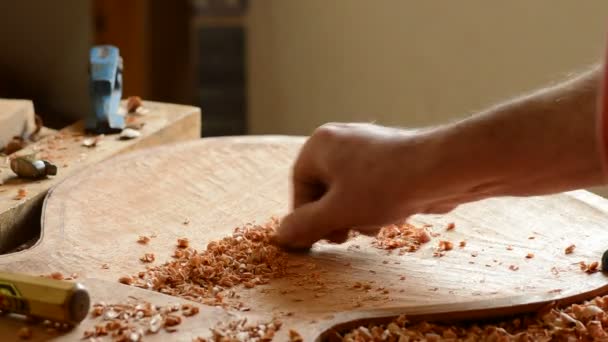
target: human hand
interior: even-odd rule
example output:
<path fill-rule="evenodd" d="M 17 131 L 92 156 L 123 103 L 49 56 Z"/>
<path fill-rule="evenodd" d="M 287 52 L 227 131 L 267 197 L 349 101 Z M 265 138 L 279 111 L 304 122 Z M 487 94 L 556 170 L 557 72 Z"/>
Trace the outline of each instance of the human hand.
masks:
<path fill-rule="evenodd" d="M 350 229 L 369 235 L 375 235 L 381 226 L 401 221 L 416 213 L 444 213 L 458 205 L 451 199 L 441 198 L 437 189 L 434 168 L 434 147 L 432 135 L 422 131 L 410 131 L 367 124 L 326 124 L 315 131 L 303 146 L 293 168 L 293 212 L 284 218 L 277 233 L 277 240 L 281 245 L 297 249 L 306 249 L 318 240 L 325 239 L 338 243 L 345 242 Z"/>

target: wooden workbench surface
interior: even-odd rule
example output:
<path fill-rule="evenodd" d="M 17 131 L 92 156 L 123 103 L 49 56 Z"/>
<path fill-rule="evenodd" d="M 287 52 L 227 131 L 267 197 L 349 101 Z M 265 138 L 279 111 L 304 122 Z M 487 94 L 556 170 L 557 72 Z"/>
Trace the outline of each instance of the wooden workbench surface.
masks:
<path fill-rule="evenodd" d="M 286 341 L 289 329 L 297 330 L 307 342 L 317 340 L 326 329 L 356 319 L 404 314 L 438 318 L 487 317 L 534 310 L 551 301 L 569 302 L 581 300 L 607 292 L 608 277 L 600 272 L 589 274 L 580 269 L 579 262 L 598 262 L 606 247 L 608 219 L 608 201 L 584 190 L 544 197 L 492 199 L 464 205 L 447 215 L 416 216 L 411 221 L 418 226 L 428 223 L 432 239 L 415 252 L 393 253 L 374 247 L 372 237 L 358 236 L 341 245 L 318 243 L 308 255 L 287 255 L 287 274 L 251 289 L 241 285 L 220 291 L 233 292 L 248 310 L 240 310 L 230 306 L 220 311 L 216 307 L 180 299 L 200 306 L 201 313 L 185 320 L 177 332 L 146 336 L 145 340 L 190 340 L 194 337 L 207 335 L 214 324 L 246 317 L 251 321 L 267 322 L 277 317 L 284 321 L 275 341 Z M 263 223 L 274 215 L 282 216 L 288 209 L 290 168 L 304 138 L 272 136 L 216 138 L 154 148 L 117 157 L 102 163 L 92 172 L 83 172 L 66 179 L 49 194 L 43 213 L 43 233 L 40 242 L 30 250 L 0 257 L 0 269 L 36 274 L 59 272 L 68 275 L 75 273 L 91 290 L 93 301 L 121 302 L 127 294 L 161 305 L 172 298 L 149 290 L 135 289 L 119 283 L 119 277 L 145 272 L 148 266 L 157 266 L 172 260 L 178 238 L 188 237 L 191 247 L 203 252 L 209 243 L 230 235 L 235 227 L 252 221 Z M 66 341 L 76 338 L 99 322 L 88 318 L 77 329 L 62 336 Z M 441 240 L 453 242 L 455 247 L 439 257 L 434 253 Z M 147 244 L 136 243 L 140 235 L 152 237 Z M 150 263 L 141 262 L 146 253 L 155 255 Z M 565 254 L 565 248 L 572 244 L 577 245 L 572 254 Z M 445 230 L 450 222 L 456 223 L 453 230 Z M 1 336 L 15 336 L 13 329 Z"/>
<path fill-rule="evenodd" d="M 102 137 L 97 146 L 88 148 L 82 145 L 84 137 L 82 122 L 67 127 L 14 154 L 17 155 L 27 155 L 35 152 L 39 158 L 47 159 L 58 166 L 58 175 L 35 181 L 20 179 L 10 170 L 8 157 L 0 160 L 0 253 L 17 246 L 28 238 L 36 235 L 43 198 L 51 187 L 80 171 L 95 173 L 95 164 L 115 155 L 140 148 L 193 139 L 200 137 L 200 109 L 195 107 L 144 101 L 145 114 L 134 116 L 131 121 L 145 123 L 141 129 L 141 137 L 131 140 L 119 140 L 116 134 Z M 25 197 L 18 199 L 17 194 L 22 188 L 26 193 Z"/>

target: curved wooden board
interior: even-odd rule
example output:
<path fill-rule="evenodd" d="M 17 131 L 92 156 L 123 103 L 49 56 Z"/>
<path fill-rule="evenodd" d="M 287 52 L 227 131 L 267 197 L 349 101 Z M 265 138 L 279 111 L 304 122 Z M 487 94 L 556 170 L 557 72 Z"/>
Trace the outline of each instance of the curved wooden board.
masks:
<path fill-rule="evenodd" d="M 237 293 L 252 311 L 231 313 L 239 317 L 270 318 L 278 315 L 285 323 L 284 334 L 291 328 L 301 332 L 306 341 L 315 340 L 326 330 L 353 320 L 393 316 L 399 313 L 441 318 L 485 317 L 528 311 L 550 301 L 576 302 L 608 291 L 608 278 L 602 273 L 586 274 L 579 268 L 578 261 L 598 261 L 607 246 L 608 201 L 585 190 L 543 197 L 492 199 L 464 205 L 447 215 L 415 216 L 412 223 L 429 223 L 439 235 L 416 252 L 403 255 L 388 254 L 371 246 L 371 238 L 360 236 L 342 245 L 316 244 L 309 255 L 291 255 L 290 262 L 293 266 L 287 276 L 252 289 L 236 288 Z M 170 260 L 177 238 L 188 237 L 195 248 L 204 249 L 208 242 L 229 235 L 234 227 L 253 221 L 264 222 L 273 215 L 283 215 L 288 209 L 290 167 L 304 138 L 269 136 L 213 138 L 141 151 L 106 161 L 94 170 L 77 174 L 56 187 L 48 196 L 43 213 L 42 239 L 30 250 L 0 257 L 0 269 L 40 274 L 58 271 L 66 274 L 77 273 L 83 279 L 102 278 L 107 294 L 124 288 L 116 279 L 145 269 L 138 259 L 145 253 L 155 253 L 157 264 Z M 450 240 L 457 246 L 442 257 L 432 257 L 439 240 Z M 136 244 L 138 235 L 157 235 L 147 246 Z M 354 288 L 355 282 L 369 283 L 373 287 L 368 290 Z M 577 246 L 573 254 L 566 255 L 563 250 L 572 243 Z M 92 291 L 93 300 L 103 297 L 97 285 Z M 181 330 L 173 337 L 192 338 L 191 333 Z M 214 314 L 205 307 L 196 320 Z M 444 230 L 450 221 L 457 225 L 453 231 Z M 457 247 L 460 240 L 468 241 L 464 248 Z M 512 264 L 520 267 L 515 272 L 509 268 Z M 110 269 L 101 269 L 102 264 L 110 264 Z M 527 259 L 527 253 L 533 253 L 535 258 Z M 141 289 L 141 296 L 148 296 L 147 291 Z M 277 341 L 284 340 L 285 335 L 278 335 Z"/>

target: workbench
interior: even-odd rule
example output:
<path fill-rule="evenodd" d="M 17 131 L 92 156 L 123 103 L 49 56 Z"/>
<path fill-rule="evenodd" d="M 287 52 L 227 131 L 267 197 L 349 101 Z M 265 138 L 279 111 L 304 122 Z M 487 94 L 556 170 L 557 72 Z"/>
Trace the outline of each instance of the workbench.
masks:
<path fill-rule="evenodd" d="M 78 172 L 95 172 L 95 165 L 104 160 L 119 154 L 143 148 L 200 138 L 200 109 L 196 107 L 155 102 L 145 102 L 143 106 L 148 112 L 144 115 L 133 116 L 133 122 L 142 122 L 141 137 L 131 140 L 119 140 L 116 134 L 101 137 L 98 146 L 86 147 L 81 144 L 86 137 L 81 121 L 57 131 L 45 129 L 41 139 L 15 154 L 26 155 L 36 152 L 39 157 L 57 164 L 59 170 L 57 175 L 35 181 L 18 179 L 10 169 L 8 157 L 0 159 L 0 255 L 33 239 L 37 239 L 40 232 L 40 215 L 44 197 L 50 188 Z M 28 130 L 32 130 L 34 109 L 30 100 L 2 100 L 0 104 L 0 117 L 3 121 L 2 129 L 7 130 L 12 127 L 19 127 L 26 125 Z M 16 200 L 17 193 L 22 188 L 26 193 L 24 198 Z"/>

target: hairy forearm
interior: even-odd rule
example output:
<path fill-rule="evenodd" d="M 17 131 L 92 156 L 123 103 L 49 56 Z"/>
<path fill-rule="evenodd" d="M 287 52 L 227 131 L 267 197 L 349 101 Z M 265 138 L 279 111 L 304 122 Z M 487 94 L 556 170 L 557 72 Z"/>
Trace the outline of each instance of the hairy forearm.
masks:
<path fill-rule="evenodd" d="M 435 169 L 432 173 L 443 187 L 442 195 L 449 201 L 462 202 L 493 196 L 513 195 L 518 196 L 538 195 L 558 192 L 602 184 L 604 180 L 597 133 L 597 98 L 599 90 L 600 68 L 596 68 L 566 82 L 505 103 L 462 121 L 432 130 L 428 134 L 434 150 Z"/>

